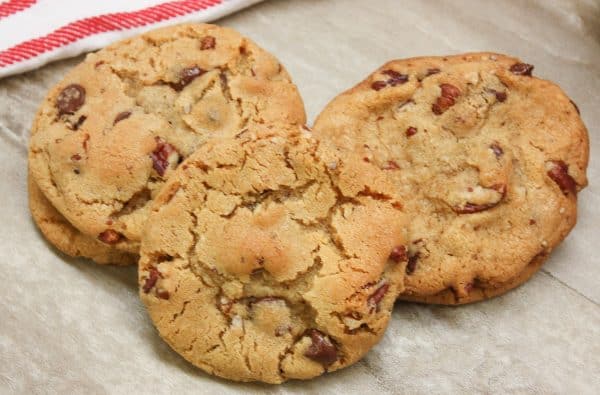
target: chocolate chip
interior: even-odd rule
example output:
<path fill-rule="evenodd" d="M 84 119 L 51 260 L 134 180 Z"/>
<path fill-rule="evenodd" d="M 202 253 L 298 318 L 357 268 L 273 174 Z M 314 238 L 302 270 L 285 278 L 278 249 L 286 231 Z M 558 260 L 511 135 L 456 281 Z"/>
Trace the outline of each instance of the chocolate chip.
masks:
<path fill-rule="evenodd" d="M 86 92 L 82 86 L 78 84 L 70 84 L 61 91 L 57 98 L 56 102 L 56 106 L 58 110 L 58 115 L 60 116 L 64 114 L 73 114 L 82 107 L 85 102 Z"/>
<path fill-rule="evenodd" d="M 407 137 L 410 137 L 416 134 L 417 133 L 417 129 L 416 128 L 411 126 L 407 128 L 405 133 Z"/>
<path fill-rule="evenodd" d="M 337 349 L 326 335 L 315 329 L 310 329 L 308 332 L 312 342 L 306 351 L 304 355 L 309 358 L 314 360 L 326 366 L 330 365 L 337 360 Z"/>
<path fill-rule="evenodd" d="M 383 283 L 368 299 L 368 305 L 373 309 L 377 309 L 375 310 L 379 311 L 379 304 L 384 297 L 387 292 L 389 288 L 389 283 Z"/>
<path fill-rule="evenodd" d="M 495 142 L 490 145 L 490 147 L 491 149 L 497 158 L 500 158 L 503 154 L 503 150 L 497 142 Z"/>
<path fill-rule="evenodd" d="M 549 161 L 550 168 L 547 172 L 548 176 L 557 184 L 565 195 L 567 195 L 570 193 L 574 195 L 576 194 L 576 181 L 568 173 L 568 166 L 565 162 L 561 160 L 555 161 Z"/>
<path fill-rule="evenodd" d="M 391 160 L 390 160 L 386 162 L 386 164 L 381 168 L 384 170 L 396 170 L 400 169 L 400 166 L 395 161 Z"/>
<path fill-rule="evenodd" d="M 514 74 L 516 75 L 531 76 L 534 68 L 534 66 L 530 64 L 522 63 L 516 63 L 511 66 L 509 70 Z"/>
<path fill-rule="evenodd" d="M 402 74 L 393 70 L 385 70 L 381 73 L 391 77 L 385 82 L 390 86 L 394 86 L 406 83 L 409 80 L 408 75 L 404 74 Z"/>
<path fill-rule="evenodd" d="M 378 91 L 386 87 L 387 85 L 388 84 L 384 81 L 376 81 L 372 83 L 371 88 L 376 91 Z"/>
<path fill-rule="evenodd" d="M 404 245 L 400 245 L 393 248 L 389 256 L 390 259 L 397 263 L 402 262 L 407 260 L 407 250 L 405 246 Z"/>
<path fill-rule="evenodd" d="M 533 219 L 530 219 L 529 221 L 529 225 L 535 225 L 536 223 L 537 222 Z"/>
<path fill-rule="evenodd" d="M 216 41 L 215 37 L 211 36 L 206 36 L 204 37 L 203 37 L 200 44 L 200 48 L 201 50 L 205 50 L 214 49 L 216 45 Z"/>
<path fill-rule="evenodd" d="M 130 117 L 132 113 L 130 112 L 132 111 L 125 111 L 118 114 L 117 115 L 114 120 L 113 125 L 117 124 L 117 123 Z"/>
<path fill-rule="evenodd" d="M 122 236 L 121 234 L 112 229 L 108 229 L 103 232 L 99 234 L 98 239 L 103 242 L 107 244 L 115 244 L 119 242 L 121 240 Z"/>
<path fill-rule="evenodd" d="M 143 287 L 142 287 L 144 292 L 147 293 L 154 287 L 156 283 L 160 276 L 159 272 L 156 268 L 152 267 L 149 272 L 149 274 L 144 283 Z"/>
<path fill-rule="evenodd" d="M 175 90 L 178 91 L 184 90 L 183 89 L 196 78 L 200 76 L 206 72 L 206 71 L 202 69 L 197 66 L 191 66 L 193 67 L 184 68 L 180 73 L 180 80 L 177 82 L 168 84 Z"/>
<path fill-rule="evenodd" d="M 419 257 L 419 253 L 418 252 L 408 258 L 408 260 L 405 271 L 407 275 L 413 274 L 416 269 L 417 262 Z"/>
<path fill-rule="evenodd" d="M 74 168 L 73 171 L 74 173 L 78 175 L 79 173 L 80 175 L 80 170 L 78 168 Z"/>
<path fill-rule="evenodd" d="M 160 176 L 163 176 L 166 170 L 169 166 L 169 157 L 173 152 L 177 152 L 175 148 L 171 145 L 159 137 L 155 138 L 157 144 L 155 149 L 150 156 L 153 162 L 153 167 Z"/>

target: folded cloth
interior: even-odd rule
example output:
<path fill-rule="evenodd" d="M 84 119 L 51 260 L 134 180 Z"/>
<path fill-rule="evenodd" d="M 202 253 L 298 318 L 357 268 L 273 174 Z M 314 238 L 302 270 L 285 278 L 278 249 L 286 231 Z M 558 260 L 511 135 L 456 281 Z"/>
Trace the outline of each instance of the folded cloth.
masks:
<path fill-rule="evenodd" d="M 0 0 L 0 78 L 34 69 L 55 60 L 71 57 L 103 47 L 119 39 L 135 35 L 160 26 L 185 22 L 205 22 L 214 20 L 263 0 L 188 0 L 170 1 L 148 0 L 114 0 L 92 1 L 70 0 Z"/>

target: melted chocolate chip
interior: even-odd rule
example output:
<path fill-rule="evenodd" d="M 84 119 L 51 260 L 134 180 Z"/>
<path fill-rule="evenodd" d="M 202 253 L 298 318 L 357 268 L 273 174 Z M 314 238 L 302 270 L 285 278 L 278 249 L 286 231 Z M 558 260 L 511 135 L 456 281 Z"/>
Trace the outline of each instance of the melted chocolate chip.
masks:
<path fill-rule="evenodd" d="M 306 351 L 304 355 L 309 358 L 314 360 L 326 366 L 330 365 L 337 360 L 337 349 L 326 335 L 316 329 L 312 329 L 307 332 L 312 342 Z"/>
<path fill-rule="evenodd" d="M 214 49 L 216 45 L 216 41 L 215 37 L 211 36 L 206 36 L 202 38 L 200 45 L 200 49 L 203 50 L 207 50 Z"/>
<path fill-rule="evenodd" d="M 132 113 L 130 112 L 132 111 L 125 111 L 118 114 L 117 115 L 114 120 L 113 125 L 117 124 L 117 123 L 130 117 Z"/>
<path fill-rule="evenodd" d="M 206 72 L 206 71 L 202 69 L 197 66 L 191 66 L 193 67 L 184 68 L 180 73 L 180 78 L 178 82 L 168 84 L 175 90 L 178 91 L 182 90 L 196 78 L 200 76 Z"/>
<path fill-rule="evenodd" d="M 121 240 L 122 236 L 121 234 L 112 229 L 108 229 L 99 234 L 98 239 L 103 242 L 107 244 L 115 244 L 119 242 Z"/>
<path fill-rule="evenodd" d="M 547 172 L 547 175 L 559 186 L 562 192 L 566 195 L 570 193 L 574 195 L 576 194 L 576 181 L 568 173 L 568 166 L 562 159 L 557 161 L 550 161 L 551 167 Z"/>
<path fill-rule="evenodd" d="M 57 98 L 56 103 L 56 107 L 58 111 L 58 115 L 60 116 L 64 114 L 73 114 L 82 107 L 85 102 L 86 92 L 82 86 L 78 84 L 70 84 L 61 91 Z"/>
<path fill-rule="evenodd" d="M 534 66 L 530 64 L 522 63 L 516 63 L 511 66 L 509 70 L 514 74 L 516 75 L 531 76 L 534 68 Z"/>

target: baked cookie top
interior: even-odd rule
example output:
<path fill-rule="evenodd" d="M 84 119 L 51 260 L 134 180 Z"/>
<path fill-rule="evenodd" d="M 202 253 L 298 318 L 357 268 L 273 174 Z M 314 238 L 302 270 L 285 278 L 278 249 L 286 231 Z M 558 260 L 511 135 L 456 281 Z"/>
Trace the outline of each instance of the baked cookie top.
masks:
<path fill-rule="evenodd" d="M 314 135 L 341 147 L 358 152 L 365 161 L 385 170 L 392 178 L 410 221 L 410 241 L 405 296 L 430 296 L 451 289 L 459 303 L 467 299 L 474 288 L 501 288 L 521 273 L 536 256 L 545 255 L 566 236 L 576 221 L 576 193 L 587 184 L 586 175 L 589 148 L 587 132 L 575 105 L 556 84 L 532 76 L 533 66 L 511 57 L 490 53 L 475 53 L 446 57 L 426 57 L 392 61 L 384 65 L 355 87 L 335 98 L 321 113 L 314 126 Z"/>
<path fill-rule="evenodd" d="M 273 56 L 233 30 L 212 25 L 192 24 L 165 28 L 119 42 L 89 56 L 49 92 L 34 122 L 30 147 L 30 168 L 36 183 L 56 208 L 80 231 L 118 248 L 134 252 L 138 250 L 141 230 L 148 211 L 148 204 L 177 165 L 208 138 L 231 136 L 242 128 L 255 123 L 272 122 L 302 124 L 306 121 L 303 104 L 298 92 L 284 68 Z"/>
<path fill-rule="evenodd" d="M 124 265 L 135 264 L 138 259 L 138 255 L 119 250 L 113 246 L 107 245 L 101 242 L 97 239 L 83 234 L 71 225 L 51 204 L 30 177 L 28 179 L 29 204 L 32 217 L 34 221 L 46 239 L 55 247 L 64 254 L 74 257 L 83 257 L 91 259 L 100 264 L 109 264 Z"/>
<path fill-rule="evenodd" d="M 391 188 L 384 173 L 371 164 L 320 151 L 310 132 L 303 129 L 251 127 L 233 138 L 209 142 L 188 158 L 172 176 L 154 201 L 142 242 L 139 270 L 140 295 L 161 336 L 183 357 L 209 373 L 235 380 L 277 383 L 290 379 L 305 379 L 352 364 L 363 356 L 381 337 L 389 319 L 395 298 L 401 292 L 406 263 L 405 224 L 399 203 L 388 192 Z"/>

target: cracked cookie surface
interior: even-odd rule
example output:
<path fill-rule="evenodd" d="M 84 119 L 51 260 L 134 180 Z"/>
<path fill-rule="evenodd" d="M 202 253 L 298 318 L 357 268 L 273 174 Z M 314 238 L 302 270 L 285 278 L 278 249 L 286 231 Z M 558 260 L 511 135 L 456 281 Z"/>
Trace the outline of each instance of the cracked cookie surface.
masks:
<path fill-rule="evenodd" d="M 365 160 L 387 171 L 394 180 L 395 190 L 400 196 L 410 220 L 409 261 L 403 299 L 448 304 L 466 303 L 498 295 L 524 282 L 537 270 L 553 248 L 565 238 L 576 222 L 576 193 L 587 185 L 586 173 L 589 151 L 588 135 L 577 108 L 556 84 L 532 76 L 533 66 L 514 58 L 492 53 L 475 53 L 446 57 L 427 57 L 393 61 L 384 65 L 355 87 L 335 98 L 318 117 L 314 126 L 315 135 L 340 147 L 358 152 Z"/>
<path fill-rule="evenodd" d="M 180 166 L 154 201 L 143 237 L 139 270 L 140 295 L 160 335 L 176 351 L 189 361 L 209 373 L 234 380 L 279 383 L 289 379 L 306 379 L 344 367 L 357 361 L 380 339 L 387 325 L 395 299 L 402 290 L 406 263 L 405 224 L 400 202 L 387 194 L 391 187 L 383 172 L 370 164 L 320 149 L 308 130 L 299 128 L 249 127 L 234 138 L 207 142 Z"/>
<path fill-rule="evenodd" d="M 82 257 L 91 259 L 100 264 L 109 264 L 124 265 L 135 264 L 138 259 L 138 255 L 116 249 L 115 247 L 109 246 L 92 237 L 83 234 L 75 228 L 56 210 L 29 176 L 28 181 L 28 185 L 29 207 L 34 221 L 45 238 L 55 247 L 64 254 L 74 257 Z"/>
<path fill-rule="evenodd" d="M 233 30 L 212 25 L 197 24 L 169 27 L 119 42 L 89 56 L 51 90 L 40 108 L 32 129 L 29 156 L 31 172 L 35 182 L 55 208 L 81 232 L 116 248 L 135 253 L 139 248 L 141 230 L 148 213 L 149 203 L 178 164 L 209 138 L 230 136 L 248 125 L 266 122 L 301 124 L 305 122 L 304 108 L 298 92 L 282 65 L 271 55 Z"/>

